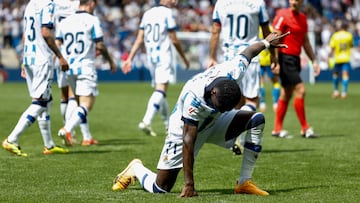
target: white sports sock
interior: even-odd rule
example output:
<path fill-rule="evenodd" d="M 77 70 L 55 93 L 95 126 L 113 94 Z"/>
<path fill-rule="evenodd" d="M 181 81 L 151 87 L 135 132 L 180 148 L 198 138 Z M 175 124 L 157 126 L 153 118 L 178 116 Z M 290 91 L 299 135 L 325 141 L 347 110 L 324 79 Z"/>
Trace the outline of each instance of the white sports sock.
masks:
<path fill-rule="evenodd" d="M 69 120 L 71 117 L 71 116 L 78 106 L 77 102 L 75 98 L 69 98 L 67 105 L 65 116 L 65 120 Z"/>
<path fill-rule="evenodd" d="M 160 110 L 161 117 L 164 123 L 165 128 L 167 131 L 168 127 L 168 103 L 166 98 L 165 97 L 161 103 Z"/>
<path fill-rule="evenodd" d="M 41 134 L 43 139 L 44 145 L 48 149 L 54 146 L 55 146 L 55 144 L 52 138 L 51 133 L 51 127 L 50 116 L 48 112 L 49 110 L 48 108 L 47 110 L 41 113 L 38 117 L 38 123 Z"/>
<path fill-rule="evenodd" d="M 239 184 L 241 184 L 245 182 L 246 180 L 251 179 L 255 165 L 257 158 L 259 153 L 246 148 L 244 148 L 243 158 L 241 168 L 239 179 Z"/>
<path fill-rule="evenodd" d="M 150 125 L 154 117 L 159 110 L 160 109 L 160 105 L 162 102 L 164 98 L 164 97 L 163 93 L 158 91 L 154 91 L 149 100 L 147 106 L 146 112 L 144 116 L 143 121 L 146 125 Z"/>
<path fill-rule="evenodd" d="M 90 131 L 89 124 L 88 122 L 86 123 L 80 123 L 80 128 L 83 138 L 83 140 L 91 140 L 92 138 L 91 132 Z"/>
<path fill-rule="evenodd" d="M 249 111 L 256 111 L 256 106 L 255 106 L 251 103 L 247 103 L 243 105 L 240 109 L 240 110 Z"/>
<path fill-rule="evenodd" d="M 66 101 L 61 101 L 60 104 L 60 111 L 64 124 L 66 120 L 66 113 L 68 102 Z"/>
<path fill-rule="evenodd" d="M 157 175 L 153 172 L 140 163 L 137 163 L 133 165 L 134 174 L 139 181 L 143 188 L 147 191 L 151 193 L 154 193 L 153 189 L 153 185 L 155 184 L 156 177 Z"/>
<path fill-rule="evenodd" d="M 80 106 L 76 108 L 76 109 L 73 113 L 70 119 L 68 120 L 67 121 L 64 127 L 67 132 L 69 132 L 73 131 L 74 128 L 82 122 L 82 120 L 87 119 L 88 110 L 84 106 Z"/>
<path fill-rule="evenodd" d="M 36 121 L 36 119 L 41 112 L 45 110 L 45 108 L 44 108 L 39 105 L 35 104 L 31 104 L 24 112 L 19 119 L 17 124 L 16 125 L 13 130 L 8 137 L 7 140 L 12 143 L 18 144 L 18 139 L 21 134 Z"/>

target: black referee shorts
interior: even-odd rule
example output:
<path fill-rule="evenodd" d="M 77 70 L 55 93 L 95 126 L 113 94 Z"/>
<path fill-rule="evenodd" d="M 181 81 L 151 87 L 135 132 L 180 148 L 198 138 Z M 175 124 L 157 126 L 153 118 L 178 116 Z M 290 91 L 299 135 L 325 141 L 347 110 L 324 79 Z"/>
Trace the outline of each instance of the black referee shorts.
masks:
<path fill-rule="evenodd" d="M 302 80 L 300 76 L 301 67 L 300 58 L 299 56 L 288 55 L 280 53 L 279 54 L 279 58 L 278 58 L 280 66 L 280 73 L 281 85 L 284 87 L 290 86 L 294 86 L 300 83 L 302 83 Z"/>

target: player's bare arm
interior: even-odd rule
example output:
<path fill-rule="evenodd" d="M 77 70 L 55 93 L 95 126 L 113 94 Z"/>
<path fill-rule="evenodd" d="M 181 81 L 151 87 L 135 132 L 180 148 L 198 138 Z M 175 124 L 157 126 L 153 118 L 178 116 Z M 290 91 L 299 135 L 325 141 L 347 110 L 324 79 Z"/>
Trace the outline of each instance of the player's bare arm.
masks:
<path fill-rule="evenodd" d="M 190 64 L 182 48 L 181 44 L 176 35 L 176 31 L 174 30 L 169 32 L 169 36 L 174 46 L 183 60 L 185 64 L 185 68 L 187 69 L 189 68 Z"/>
<path fill-rule="evenodd" d="M 96 50 L 98 50 L 101 54 L 109 63 L 111 72 L 114 73 L 117 71 L 116 65 L 111 55 L 109 54 L 108 50 L 105 45 L 104 42 L 100 41 L 96 43 Z"/>
<path fill-rule="evenodd" d="M 316 60 L 316 58 L 311 45 L 309 39 L 307 35 L 305 35 L 303 46 L 303 47 L 305 51 L 305 52 L 311 61 L 313 65 L 314 71 L 314 75 L 317 76 L 320 74 L 320 68 Z"/>
<path fill-rule="evenodd" d="M 62 71 L 67 71 L 69 68 L 68 64 L 64 57 L 62 55 L 60 51 L 55 43 L 55 40 L 50 29 L 46 27 L 42 27 L 41 30 L 42 35 L 44 39 L 49 47 L 53 52 L 59 59 L 59 61 Z"/>
<path fill-rule="evenodd" d="M 213 23 L 212 27 L 212 31 L 210 40 L 209 55 L 209 59 L 208 68 L 213 66 L 216 64 L 217 64 L 216 56 L 217 54 L 217 48 L 220 36 L 221 29 L 221 25 L 218 23 Z"/>
<path fill-rule="evenodd" d="M 289 32 L 280 35 L 277 33 L 274 32 L 267 35 L 265 39 L 259 42 L 253 44 L 244 50 L 242 53 L 244 55 L 249 59 L 253 58 L 254 57 L 260 53 L 263 49 L 272 47 L 275 48 L 287 48 L 287 45 L 281 43 L 281 39 L 285 37 L 290 34 Z"/>
<path fill-rule="evenodd" d="M 183 132 L 183 166 L 185 182 L 182 191 L 180 195 L 180 197 L 191 197 L 196 196 L 198 195 L 196 191 L 195 192 L 194 179 L 193 169 L 194 163 L 194 147 L 196 139 L 197 133 L 197 126 L 191 125 L 185 123 L 184 125 Z"/>
<path fill-rule="evenodd" d="M 142 44 L 143 44 L 144 40 L 144 30 L 140 29 L 138 31 L 137 37 L 135 41 L 133 46 L 132 47 L 128 57 L 123 63 L 122 66 L 122 72 L 125 74 L 129 73 L 132 69 L 132 61 L 136 53 Z"/>

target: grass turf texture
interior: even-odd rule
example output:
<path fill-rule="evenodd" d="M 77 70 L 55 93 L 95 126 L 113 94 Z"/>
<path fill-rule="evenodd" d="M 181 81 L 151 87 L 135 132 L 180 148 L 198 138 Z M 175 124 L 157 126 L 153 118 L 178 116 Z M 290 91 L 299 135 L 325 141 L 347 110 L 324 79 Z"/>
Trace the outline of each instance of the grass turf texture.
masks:
<path fill-rule="evenodd" d="M 360 112 L 359 108 L 360 94 L 360 83 L 351 83 L 347 100 L 331 100 L 332 86 L 329 82 L 307 86 L 306 110 L 308 121 L 321 136 L 317 139 L 305 139 L 300 137 L 300 128 L 291 103 L 283 127 L 295 135 L 294 139 L 278 139 L 271 137 L 274 115 L 270 107 L 271 96 L 270 85 L 267 85 L 268 110 L 265 114 L 266 122 L 263 145 L 263 152 L 258 160 L 253 177 L 258 186 L 268 191 L 271 196 L 265 197 L 232 194 L 235 182 L 239 174 L 242 156 L 233 156 L 231 151 L 211 145 L 205 145 L 198 156 L 195 167 L 195 182 L 199 197 L 188 199 L 177 199 L 183 184 L 183 175 L 182 171 L 171 193 L 164 195 L 156 195 L 144 192 L 138 182 L 122 192 L 111 192 L 112 180 L 133 158 L 140 158 L 146 166 L 155 171 L 157 162 L 164 140 L 164 129 L 159 115 L 155 118 L 153 128 L 158 134 L 157 138 L 146 136 L 136 128 L 144 113 L 147 101 L 152 91 L 148 83 L 100 83 L 100 94 L 89 118 L 92 134 L 101 143 L 97 146 L 83 147 L 79 145 L 70 148 L 70 155 L 42 155 L 43 142 L 36 122 L 20 138 L 20 144 L 24 152 L 28 153 L 29 157 L 15 157 L 1 148 L 0 153 L 0 202 L 241 202 L 357 202 L 360 198 L 360 174 L 359 170 L 360 134 Z M 25 83 L 8 83 L 0 86 L 0 124 L 1 140 L 5 139 L 16 124 L 19 117 L 28 106 L 30 101 Z M 56 132 L 62 125 L 59 109 L 60 92 L 54 83 L 54 100 L 51 112 L 53 137 L 56 144 L 61 144 Z M 181 84 L 170 86 L 168 97 L 170 112 L 181 88 Z M 81 133 L 77 130 L 77 138 L 81 141 Z"/>

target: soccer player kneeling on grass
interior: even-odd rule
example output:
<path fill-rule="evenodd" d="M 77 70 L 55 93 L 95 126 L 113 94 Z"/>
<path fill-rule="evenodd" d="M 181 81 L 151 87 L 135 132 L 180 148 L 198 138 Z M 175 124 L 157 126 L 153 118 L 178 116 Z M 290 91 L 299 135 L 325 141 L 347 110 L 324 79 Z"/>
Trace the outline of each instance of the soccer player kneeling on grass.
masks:
<path fill-rule="evenodd" d="M 261 144 L 265 120 L 264 116 L 261 112 L 239 110 L 234 108 L 241 96 L 241 92 L 238 84 L 245 72 L 251 59 L 255 56 L 262 50 L 271 46 L 276 47 L 287 47 L 279 42 L 286 34 L 279 36 L 274 33 L 270 33 L 265 40 L 253 44 L 247 48 L 239 55 L 232 60 L 214 66 L 195 76 L 187 82 L 183 88 L 169 121 L 169 133 L 166 138 L 162 152 L 157 167 L 158 169 L 157 174 L 146 168 L 139 159 L 134 159 L 130 163 L 122 172 L 118 174 L 114 180 L 112 190 L 124 190 L 136 179 L 140 180 L 142 187 L 147 191 L 153 193 L 165 193 L 170 191 L 174 185 L 179 172 L 183 167 L 185 182 L 180 197 L 190 197 L 198 195 L 194 187 L 193 169 L 195 158 L 204 143 L 211 143 L 226 148 L 232 147 L 236 139 L 239 134 L 246 131 L 243 159 L 240 174 L 235 186 L 234 192 L 238 194 L 252 194 L 264 196 L 270 195 L 269 193 L 257 187 L 251 180 L 253 171 L 259 154 L 262 148 Z"/>

